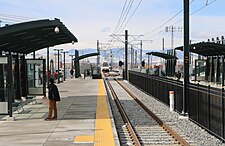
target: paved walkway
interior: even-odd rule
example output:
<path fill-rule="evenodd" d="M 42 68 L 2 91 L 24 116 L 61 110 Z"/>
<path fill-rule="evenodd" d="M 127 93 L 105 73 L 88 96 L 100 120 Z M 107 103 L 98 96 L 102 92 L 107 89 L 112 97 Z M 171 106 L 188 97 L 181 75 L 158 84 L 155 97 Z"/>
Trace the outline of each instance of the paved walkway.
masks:
<path fill-rule="evenodd" d="M 84 79 L 80 78 L 81 79 L 69 79 L 65 82 L 57 85 L 59 89 L 62 100 L 57 104 L 58 108 L 58 120 L 46 121 L 43 119 L 47 117 L 48 105 L 47 107 L 48 100 L 40 97 L 37 99 L 37 103 L 24 106 L 25 110 L 21 113 L 14 113 L 16 121 L 7 121 L 3 117 L 0 122 L 0 140 L 1 146 L 39 146 L 43 145 L 48 146 L 66 146 L 70 145 L 89 146 L 94 146 L 94 141 L 86 142 L 74 142 L 76 136 L 87 135 L 94 135 L 95 133 L 96 106 L 97 102 L 98 86 L 98 80 L 93 80 L 88 78 Z"/>

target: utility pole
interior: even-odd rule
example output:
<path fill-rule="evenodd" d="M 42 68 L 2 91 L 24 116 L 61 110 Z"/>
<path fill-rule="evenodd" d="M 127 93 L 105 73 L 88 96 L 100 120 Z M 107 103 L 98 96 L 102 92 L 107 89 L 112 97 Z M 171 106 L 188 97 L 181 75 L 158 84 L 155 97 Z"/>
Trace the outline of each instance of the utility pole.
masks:
<path fill-rule="evenodd" d="M 174 32 L 180 32 L 182 28 L 180 27 L 168 26 L 170 27 L 166 27 L 165 30 L 167 32 L 171 32 L 171 49 L 174 50 Z M 173 55 L 175 55 L 174 52 L 173 50 Z"/>

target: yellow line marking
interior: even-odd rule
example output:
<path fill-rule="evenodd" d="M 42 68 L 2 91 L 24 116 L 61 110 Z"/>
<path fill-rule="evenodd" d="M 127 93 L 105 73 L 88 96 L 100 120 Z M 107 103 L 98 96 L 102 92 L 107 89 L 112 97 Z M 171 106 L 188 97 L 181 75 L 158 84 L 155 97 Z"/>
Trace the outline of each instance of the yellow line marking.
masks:
<path fill-rule="evenodd" d="M 91 136 L 83 135 L 85 136 L 76 136 L 74 139 L 74 143 L 93 143 L 94 141 L 94 136 L 93 135 Z"/>
<path fill-rule="evenodd" d="M 108 112 L 108 107 L 106 99 L 106 94 L 104 88 L 104 84 L 102 79 L 99 79 L 98 82 L 98 94 L 96 112 L 95 133 L 94 142 L 94 146 L 115 146 L 113 134 L 112 127 L 110 119 L 109 110 Z"/>

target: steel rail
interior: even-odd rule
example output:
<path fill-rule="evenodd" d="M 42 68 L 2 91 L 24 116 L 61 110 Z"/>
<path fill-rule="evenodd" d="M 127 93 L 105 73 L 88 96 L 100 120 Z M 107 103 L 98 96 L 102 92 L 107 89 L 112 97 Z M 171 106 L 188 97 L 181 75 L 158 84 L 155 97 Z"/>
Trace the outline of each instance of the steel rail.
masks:
<path fill-rule="evenodd" d="M 127 124 L 126 125 L 131 136 L 133 140 L 135 145 L 137 146 L 141 146 L 141 145 L 138 138 L 137 139 L 137 135 L 136 135 L 132 126 L 129 120 L 129 119 L 126 114 L 116 94 L 112 86 L 108 80 L 106 81 L 108 85 L 108 86 L 111 91 L 113 97 L 120 113 L 122 117 L 122 119 L 125 121 L 123 122 Z"/>
<path fill-rule="evenodd" d="M 186 141 L 173 130 L 166 124 L 156 115 L 151 111 L 133 94 L 124 86 L 116 79 L 114 77 L 114 79 L 128 94 L 143 108 L 151 117 L 155 119 L 160 126 L 166 131 L 177 141 L 179 142 L 177 143 L 183 146 L 190 146 Z"/>

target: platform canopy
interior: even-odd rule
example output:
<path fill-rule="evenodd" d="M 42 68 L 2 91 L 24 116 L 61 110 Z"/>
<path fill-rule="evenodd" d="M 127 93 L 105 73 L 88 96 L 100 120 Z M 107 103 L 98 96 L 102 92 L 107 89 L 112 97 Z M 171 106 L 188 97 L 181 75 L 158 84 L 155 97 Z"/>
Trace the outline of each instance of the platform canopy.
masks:
<path fill-rule="evenodd" d="M 191 52 L 201 55 L 206 56 L 212 56 L 225 55 L 225 46 L 224 44 L 220 44 L 211 42 L 200 42 L 202 43 L 197 43 L 189 45 L 190 51 Z M 175 48 L 175 50 L 179 50 L 183 51 L 183 46 Z"/>
<path fill-rule="evenodd" d="M 45 20 L 40 20 L 21 23 L 0 27 L 0 51 L 9 51 L 17 53 L 21 53 L 28 54 L 35 51 L 45 48 L 67 43 L 73 43 L 78 42 L 77 38 L 73 35 L 59 19 L 50 20 L 48 19 L 43 19 Z"/>
<path fill-rule="evenodd" d="M 163 58 L 167 60 L 168 59 L 179 59 L 175 56 L 171 55 L 159 52 L 149 52 L 145 54 L 148 55 L 152 55 Z"/>

